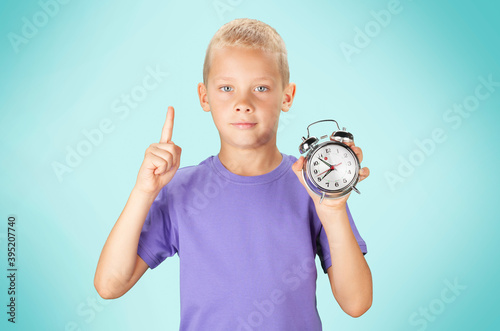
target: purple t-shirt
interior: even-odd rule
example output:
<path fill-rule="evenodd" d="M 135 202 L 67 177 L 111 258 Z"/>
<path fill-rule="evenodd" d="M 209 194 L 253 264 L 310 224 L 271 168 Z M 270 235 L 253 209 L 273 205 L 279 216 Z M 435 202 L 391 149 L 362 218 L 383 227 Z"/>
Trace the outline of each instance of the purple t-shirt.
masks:
<path fill-rule="evenodd" d="M 141 232 L 137 253 L 153 270 L 168 257 L 178 254 L 180 263 L 180 305 L 181 311 L 180 330 L 234 330 L 238 331 L 263 330 L 321 330 L 322 326 L 316 305 L 316 277 L 315 254 L 319 256 L 324 274 L 331 265 L 330 251 L 326 234 L 318 217 L 313 202 L 291 168 L 297 157 L 281 153 L 283 157 L 280 165 L 270 172 L 257 176 L 242 176 L 234 174 L 223 166 L 217 155 L 209 157 L 196 166 L 188 166 L 179 169 L 170 183 L 163 188 L 152 205 Z M 351 228 L 362 252 L 367 254 L 366 244 L 359 234 L 347 206 Z"/>

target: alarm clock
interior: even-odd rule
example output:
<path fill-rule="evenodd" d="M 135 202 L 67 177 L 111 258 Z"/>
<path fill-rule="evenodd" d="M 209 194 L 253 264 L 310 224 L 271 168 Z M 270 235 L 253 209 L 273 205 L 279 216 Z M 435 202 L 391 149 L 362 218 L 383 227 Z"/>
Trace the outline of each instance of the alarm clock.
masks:
<path fill-rule="evenodd" d="M 345 127 L 341 130 L 336 120 L 327 119 L 314 122 L 307 127 L 307 138 L 303 137 L 299 149 L 301 154 L 306 153 L 302 171 L 303 178 L 309 189 L 321 198 L 319 204 L 325 199 L 338 199 L 348 194 L 353 190 L 359 194 L 359 190 L 355 187 L 359 179 L 360 163 L 355 153 L 346 143 L 355 141 L 351 132 L 347 132 Z M 309 135 L 309 127 L 317 123 L 331 121 L 336 123 L 338 130 L 333 132 L 330 136 L 324 135 L 319 138 Z M 319 141 L 328 137 L 331 138 L 323 142 Z"/>

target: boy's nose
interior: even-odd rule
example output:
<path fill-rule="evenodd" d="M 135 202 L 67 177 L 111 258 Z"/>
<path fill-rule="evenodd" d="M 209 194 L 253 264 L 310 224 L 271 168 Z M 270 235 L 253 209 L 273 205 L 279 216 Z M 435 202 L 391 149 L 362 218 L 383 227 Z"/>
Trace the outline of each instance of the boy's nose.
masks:
<path fill-rule="evenodd" d="M 253 111 L 253 107 L 251 102 L 251 98 L 252 96 L 248 94 L 241 91 L 240 92 L 240 93 L 237 97 L 235 106 L 234 108 L 236 112 L 242 112 L 249 113 Z"/>
<path fill-rule="evenodd" d="M 248 106 L 238 106 L 234 109 L 238 112 L 244 112 L 248 113 L 251 112 L 251 108 Z"/>
<path fill-rule="evenodd" d="M 235 111 L 238 112 L 242 112 L 249 113 L 253 111 L 253 107 L 250 104 L 250 103 L 245 100 L 242 100 L 235 105 Z"/>

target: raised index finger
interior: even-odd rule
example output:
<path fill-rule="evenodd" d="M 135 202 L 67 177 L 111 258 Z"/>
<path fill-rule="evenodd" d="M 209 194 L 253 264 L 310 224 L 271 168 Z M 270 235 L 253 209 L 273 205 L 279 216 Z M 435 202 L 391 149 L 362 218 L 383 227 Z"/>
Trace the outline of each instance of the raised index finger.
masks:
<path fill-rule="evenodd" d="M 171 105 L 168 108 L 166 119 L 163 127 L 161 136 L 160 143 L 165 143 L 170 141 L 172 137 L 172 134 L 174 122 L 174 109 Z"/>

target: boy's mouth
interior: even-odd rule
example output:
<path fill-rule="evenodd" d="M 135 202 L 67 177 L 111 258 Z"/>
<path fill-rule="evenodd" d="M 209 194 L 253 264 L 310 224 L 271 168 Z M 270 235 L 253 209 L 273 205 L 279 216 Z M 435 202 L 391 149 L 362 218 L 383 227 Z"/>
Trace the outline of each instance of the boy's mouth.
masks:
<path fill-rule="evenodd" d="M 231 123 L 233 126 L 239 129 L 249 129 L 254 127 L 257 123 L 251 123 L 246 122 L 242 123 Z"/>

